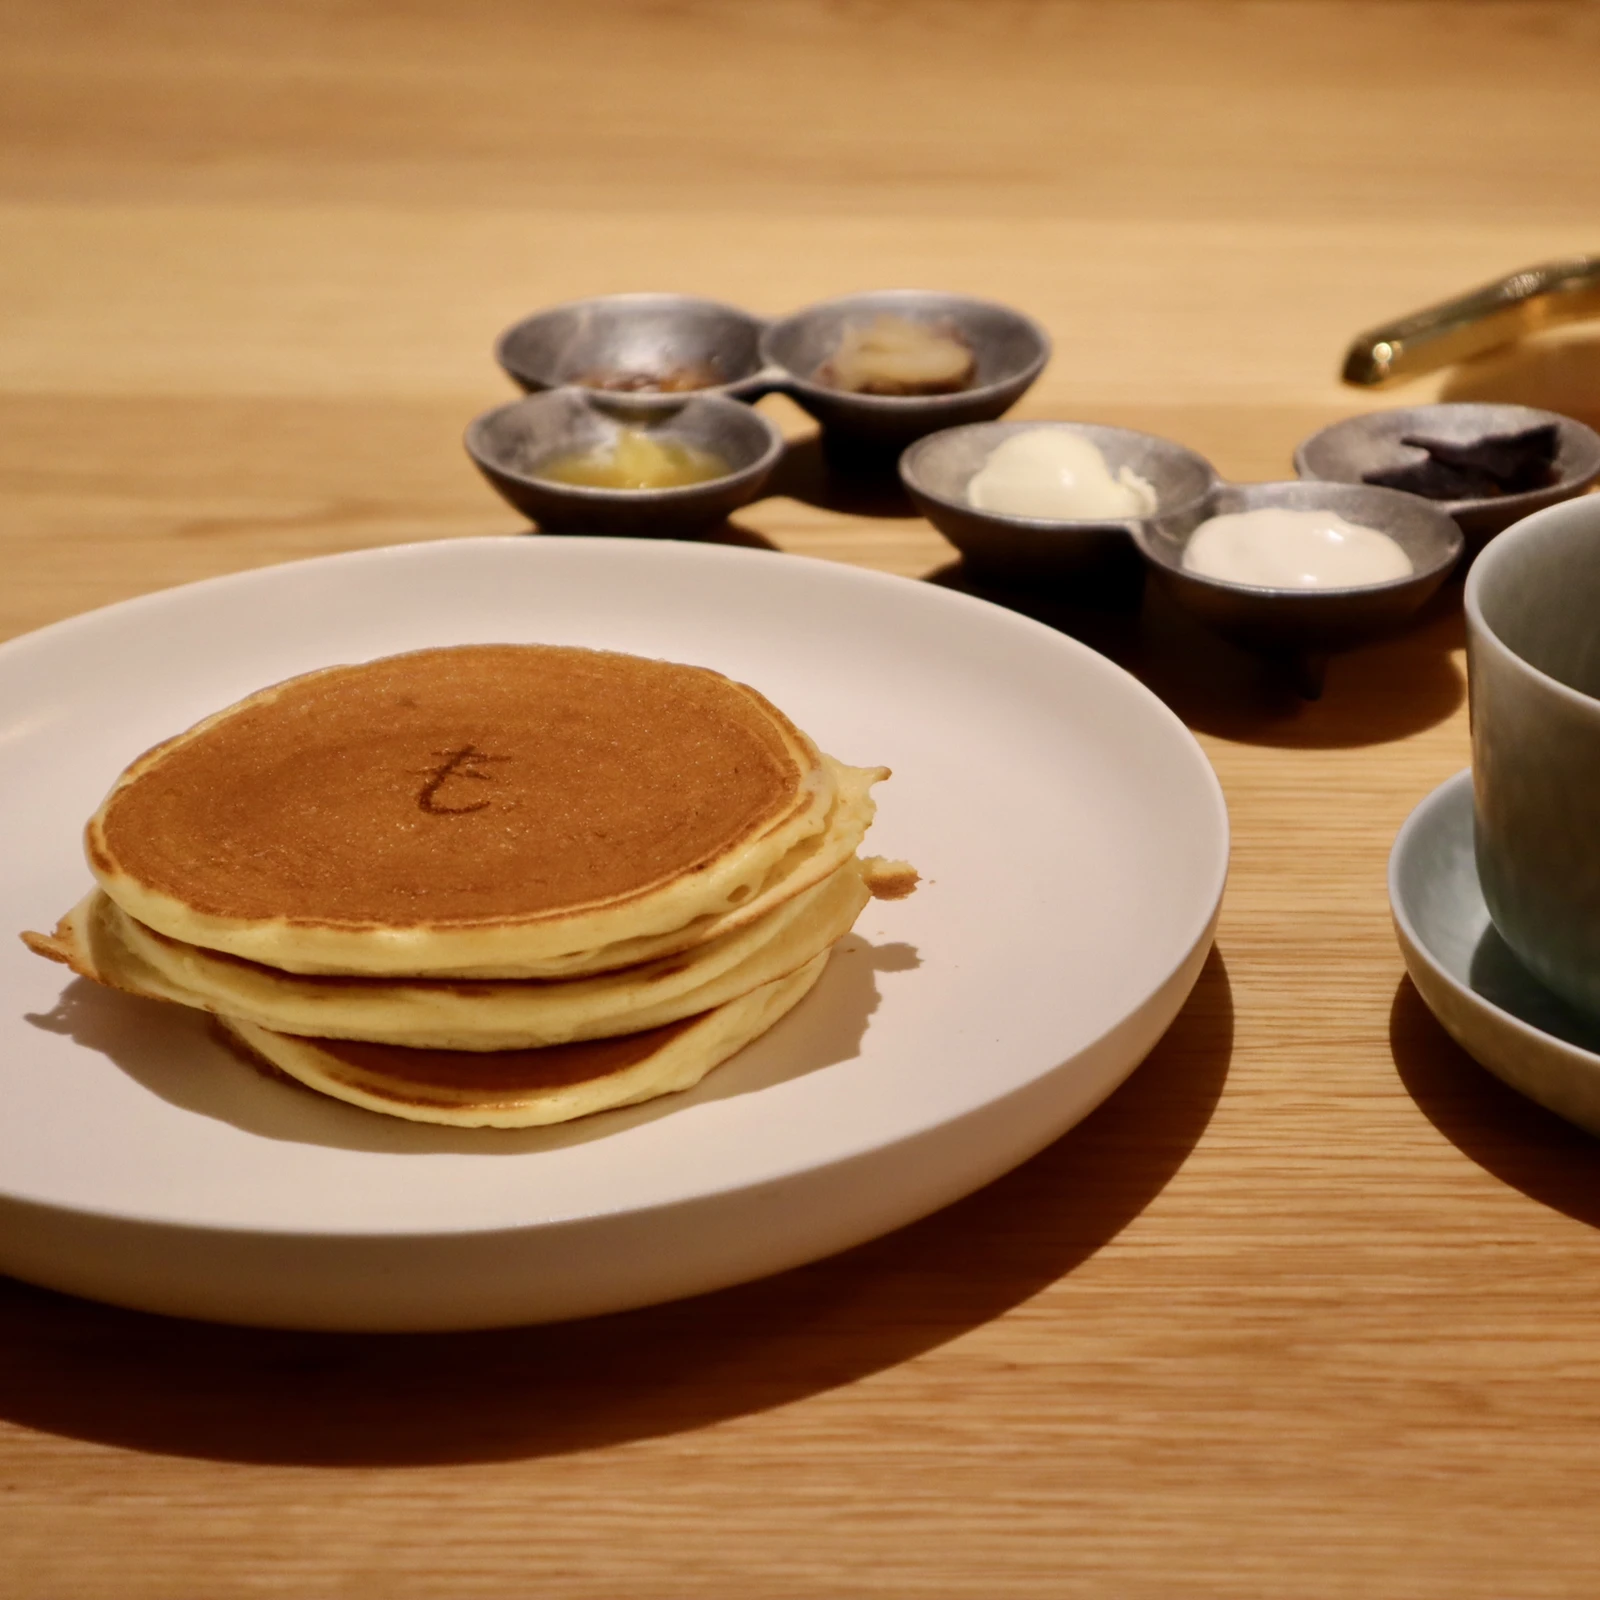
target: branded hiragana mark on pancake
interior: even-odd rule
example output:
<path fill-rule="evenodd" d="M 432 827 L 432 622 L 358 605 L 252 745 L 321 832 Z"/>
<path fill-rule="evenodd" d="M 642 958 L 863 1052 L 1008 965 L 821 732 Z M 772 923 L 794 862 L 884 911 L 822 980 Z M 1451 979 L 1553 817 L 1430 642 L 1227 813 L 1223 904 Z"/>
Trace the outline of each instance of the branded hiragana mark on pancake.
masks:
<path fill-rule="evenodd" d="M 486 809 L 492 802 L 486 798 L 469 805 L 447 805 L 438 803 L 438 796 L 447 784 L 457 779 L 492 781 L 492 775 L 481 769 L 482 764 L 503 762 L 512 759 L 480 752 L 470 743 L 456 750 L 432 752 L 440 759 L 440 765 L 419 773 L 428 779 L 418 794 L 419 809 L 431 815 L 461 815 Z"/>

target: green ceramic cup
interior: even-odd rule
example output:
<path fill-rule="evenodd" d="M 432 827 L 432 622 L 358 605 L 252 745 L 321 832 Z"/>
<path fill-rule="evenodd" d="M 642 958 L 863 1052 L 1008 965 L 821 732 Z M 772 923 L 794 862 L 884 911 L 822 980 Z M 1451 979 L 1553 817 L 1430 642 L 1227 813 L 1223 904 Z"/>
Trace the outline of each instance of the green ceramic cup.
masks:
<path fill-rule="evenodd" d="M 1600 1015 L 1600 496 L 1588 496 L 1533 515 L 1497 536 L 1477 559 L 1466 583 L 1476 862 L 1489 914 L 1505 943 L 1543 984 L 1591 1014 Z"/>

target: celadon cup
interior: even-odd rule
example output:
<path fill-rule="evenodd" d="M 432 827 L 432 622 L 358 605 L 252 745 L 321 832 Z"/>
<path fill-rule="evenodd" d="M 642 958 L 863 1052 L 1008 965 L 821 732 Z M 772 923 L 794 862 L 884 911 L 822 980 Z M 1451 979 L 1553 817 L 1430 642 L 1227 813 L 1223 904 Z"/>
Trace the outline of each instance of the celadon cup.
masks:
<path fill-rule="evenodd" d="M 1486 904 L 1498 933 L 1526 967 L 1547 987 L 1592 1014 L 1600 1015 L 1600 497 L 1590 496 L 1535 514 L 1497 536 L 1477 559 L 1465 586 L 1472 745 L 1476 862 Z"/>

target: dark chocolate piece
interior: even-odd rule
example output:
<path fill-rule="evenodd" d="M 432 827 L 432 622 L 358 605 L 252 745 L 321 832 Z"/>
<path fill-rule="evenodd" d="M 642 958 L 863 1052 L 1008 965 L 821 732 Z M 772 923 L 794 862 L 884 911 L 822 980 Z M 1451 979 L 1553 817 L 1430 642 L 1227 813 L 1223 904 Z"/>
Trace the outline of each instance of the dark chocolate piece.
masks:
<path fill-rule="evenodd" d="M 1483 499 L 1524 492 L 1546 486 L 1558 478 L 1554 464 L 1560 441 L 1558 425 L 1550 422 L 1512 433 L 1485 435 L 1473 440 L 1459 441 L 1404 434 L 1399 443 L 1426 451 L 1427 458 L 1363 474 L 1363 481 L 1437 500 Z"/>
<path fill-rule="evenodd" d="M 1475 440 L 1460 442 L 1420 436 L 1404 435 L 1401 442 L 1426 450 L 1433 459 L 1448 465 L 1485 472 L 1507 492 L 1542 486 L 1551 480 L 1551 468 L 1559 450 L 1559 428 L 1552 422 L 1512 433 L 1484 436 Z"/>
<path fill-rule="evenodd" d="M 1463 468 L 1426 457 L 1418 461 L 1363 473 L 1363 482 L 1399 490 L 1429 499 L 1447 501 L 1498 497 L 1504 492 L 1499 483 L 1485 472 Z"/>

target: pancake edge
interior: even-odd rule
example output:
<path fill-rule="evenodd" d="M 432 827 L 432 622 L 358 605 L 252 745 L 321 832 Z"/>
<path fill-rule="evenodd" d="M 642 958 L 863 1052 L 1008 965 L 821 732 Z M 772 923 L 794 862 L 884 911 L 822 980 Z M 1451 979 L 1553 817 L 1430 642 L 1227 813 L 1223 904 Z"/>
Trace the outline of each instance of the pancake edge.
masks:
<path fill-rule="evenodd" d="M 583 1085 L 568 1085 L 513 1101 L 483 1099 L 452 1104 L 426 1104 L 397 1093 L 386 1097 L 373 1086 L 374 1075 L 361 1075 L 319 1049 L 315 1040 L 279 1034 L 233 1018 L 219 1017 L 218 1022 L 253 1055 L 310 1090 L 376 1113 L 426 1124 L 491 1129 L 513 1129 L 553 1125 L 688 1090 L 762 1034 L 766 1033 L 817 984 L 832 950 L 824 950 L 800 968 L 698 1017 L 695 1023 L 646 1060 Z"/>
<path fill-rule="evenodd" d="M 667 957 L 634 969 L 569 980 L 445 981 L 292 975 L 184 945 L 139 926 L 101 891 L 92 891 L 60 923 L 53 942 L 78 954 L 73 969 L 113 987 L 295 1036 L 351 1039 L 400 1047 L 485 1051 L 526 1049 L 640 1032 L 715 1008 L 796 969 L 847 934 L 871 897 L 859 861 L 852 857 L 821 882 L 776 908 L 767 919 L 728 935 L 722 950 L 708 945 L 699 958 Z"/>

